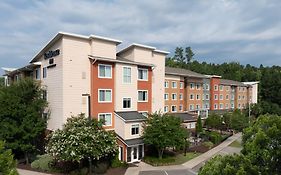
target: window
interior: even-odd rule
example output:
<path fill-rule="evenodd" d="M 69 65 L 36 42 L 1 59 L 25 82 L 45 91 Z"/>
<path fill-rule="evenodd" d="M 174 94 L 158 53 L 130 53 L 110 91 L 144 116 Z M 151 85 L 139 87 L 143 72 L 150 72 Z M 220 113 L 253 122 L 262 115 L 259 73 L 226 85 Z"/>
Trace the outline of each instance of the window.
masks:
<path fill-rule="evenodd" d="M 220 109 L 223 109 L 223 105 L 224 104 L 220 103 Z"/>
<path fill-rule="evenodd" d="M 194 83 L 190 83 L 190 89 L 194 89 Z"/>
<path fill-rule="evenodd" d="M 209 109 L 209 104 L 205 104 L 205 109 Z"/>
<path fill-rule="evenodd" d="M 183 105 L 180 105 L 179 107 L 179 111 L 183 111 Z"/>
<path fill-rule="evenodd" d="M 223 85 L 220 85 L 220 91 L 223 91 Z"/>
<path fill-rule="evenodd" d="M 196 107 L 197 111 L 198 110 L 200 109 L 200 105 L 197 104 Z"/>
<path fill-rule="evenodd" d="M 171 108 L 171 112 L 177 112 L 176 105 L 172 105 Z"/>
<path fill-rule="evenodd" d="M 40 80 L 41 75 L 40 74 L 40 68 L 36 68 L 38 69 L 35 69 L 35 76 L 36 80 Z"/>
<path fill-rule="evenodd" d="M 218 98 L 217 94 L 216 96 L 215 94 L 215 100 L 219 99 Z"/>
<path fill-rule="evenodd" d="M 225 107 L 225 109 L 229 109 L 229 104 L 226 104 Z"/>
<path fill-rule="evenodd" d="M 226 100 L 230 99 L 229 98 L 229 95 L 226 95 Z"/>
<path fill-rule="evenodd" d="M 129 108 L 131 108 L 131 98 L 123 98 L 123 107 L 124 109 Z"/>
<path fill-rule="evenodd" d="M 223 100 L 223 95 L 220 95 L 220 100 Z"/>
<path fill-rule="evenodd" d="M 47 90 L 43 90 L 42 93 L 42 98 L 47 101 Z"/>
<path fill-rule="evenodd" d="M 102 103 L 101 102 L 103 103 L 108 102 L 112 102 L 112 97 L 111 99 L 112 95 L 112 90 L 110 89 L 99 89 L 99 92 L 98 97 L 99 95 L 98 102 Z"/>
<path fill-rule="evenodd" d="M 172 93 L 172 100 L 177 100 L 177 94 L 176 93 Z"/>
<path fill-rule="evenodd" d="M 110 65 L 99 64 L 98 67 L 98 77 L 101 78 L 111 78 L 112 76 L 112 66 Z"/>
<path fill-rule="evenodd" d="M 138 101 L 141 102 L 147 102 L 148 100 L 148 91 L 146 90 L 141 90 L 143 91 L 138 91 Z"/>
<path fill-rule="evenodd" d="M 177 82 L 173 81 L 172 82 L 172 88 L 177 88 Z"/>
<path fill-rule="evenodd" d="M 102 113 L 98 115 L 99 122 L 101 119 L 103 121 L 103 125 L 106 126 L 111 126 L 112 124 L 112 114 L 110 113 Z"/>
<path fill-rule="evenodd" d="M 216 84 L 214 87 L 215 92 L 216 91 L 218 90 L 218 86 Z"/>
<path fill-rule="evenodd" d="M 43 78 L 46 78 L 47 76 L 47 67 L 44 67 L 43 70 Z"/>
<path fill-rule="evenodd" d="M 194 95 L 192 94 L 190 94 L 190 100 L 193 100 L 194 99 Z"/>
<path fill-rule="evenodd" d="M 131 135 L 138 135 L 139 133 L 139 124 L 133 124 L 131 128 Z"/>
<path fill-rule="evenodd" d="M 54 59 L 52 58 L 53 59 L 49 59 L 49 64 L 54 64 Z"/>
<path fill-rule="evenodd" d="M 182 100 L 183 100 L 183 94 L 181 92 L 179 95 L 179 99 Z"/>
<path fill-rule="evenodd" d="M 167 100 L 169 99 L 169 97 L 168 93 L 165 93 L 164 95 L 164 99 Z"/>
<path fill-rule="evenodd" d="M 140 111 L 139 113 L 146 117 L 148 117 L 148 112 L 146 111 L 141 111 L 143 112 Z"/>
<path fill-rule="evenodd" d="M 138 71 L 138 80 L 148 80 L 148 69 L 143 69 L 139 68 Z"/>
<path fill-rule="evenodd" d="M 231 108 L 234 108 L 234 103 L 231 103 Z"/>
<path fill-rule="evenodd" d="M 170 87 L 169 86 L 169 82 L 167 81 L 165 81 L 164 86 L 166 88 Z"/>
<path fill-rule="evenodd" d="M 194 105 L 192 103 L 190 106 L 189 104 L 189 109 L 192 110 L 194 110 Z"/>
<path fill-rule="evenodd" d="M 168 112 L 168 106 L 164 106 L 164 111 L 165 113 Z"/>
<path fill-rule="evenodd" d="M 183 89 L 183 82 L 180 82 L 180 89 Z"/>
<path fill-rule="evenodd" d="M 198 93 L 196 96 L 196 100 L 200 100 L 200 95 Z"/>
<path fill-rule="evenodd" d="M 238 98 L 240 101 L 241 97 L 240 94 Z"/>
<path fill-rule="evenodd" d="M 245 98 L 245 96 L 242 96 L 243 101 Z"/>
<path fill-rule="evenodd" d="M 214 103 L 214 109 L 217 109 L 218 108 L 216 103 L 215 105 Z"/>
<path fill-rule="evenodd" d="M 238 108 L 241 108 L 241 104 L 238 104 Z"/>
<path fill-rule="evenodd" d="M 234 100 L 234 95 L 231 95 L 231 100 Z"/>
<path fill-rule="evenodd" d="M 131 83 L 131 67 L 123 67 L 123 83 Z"/>
<path fill-rule="evenodd" d="M 209 84 L 205 84 L 206 86 L 205 85 L 207 91 L 208 89 L 209 91 Z"/>
<path fill-rule="evenodd" d="M 16 82 L 19 81 L 19 75 L 15 75 L 15 80 Z"/>
<path fill-rule="evenodd" d="M 200 84 L 196 84 L 196 89 L 199 90 L 200 90 L 201 86 L 200 88 Z"/>
<path fill-rule="evenodd" d="M 226 89 L 226 91 L 229 91 L 229 86 L 227 86 Z"/>
<path fill-rule="evenodd" d="M 206 101 L 207 100 L 209 100 L 209 95 L 207 93 L 205 96 Z"/>

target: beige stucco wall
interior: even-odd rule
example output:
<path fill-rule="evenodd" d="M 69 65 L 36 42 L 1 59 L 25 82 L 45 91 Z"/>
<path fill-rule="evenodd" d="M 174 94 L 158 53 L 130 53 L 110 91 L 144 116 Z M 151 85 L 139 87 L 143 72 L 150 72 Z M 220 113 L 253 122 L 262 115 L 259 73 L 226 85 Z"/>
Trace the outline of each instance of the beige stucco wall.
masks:
<path fill-rule="evenodd" d="M 124 121 L 114 114 L 115 122 L 115 127 L 114 129 L 116 133 L 117 134 L 121 137 L 124 138 L 125 136 L 125 125 Z"/>
<path fill-rule="evenodd" d="M 142 124 L 142 122 L 127 122 L 129 123 L 124 123 L 124 134 L 125 132 L 124 137 L 124 139 L 131 139 L 140 138 L 141 135 L 143 131 Z M 139 126 L 139 134 L 137 135 L 131 135 L 131 129 L 133 124 L 139 124 L 140 128 Z"/>
<path fill-rule="evenodd" d="M 115 111 L 137 111 L 137 76 L 138 70 L 136 65 L 132 65 L 124 64 L 117 63 L 115 69 L 115 76 L 116 74 L 115 81 Z M 131 67 L 131 83 L 123 83 L 123 67 Z M 131 99 L 131 108 L 127 109 L 123 109 L 123 98 L 126 97 L 130 97 Z"/>
<path fill-rule="evenodd" d="M 91 55 L 101 57 L 116 59 L 116 43 L 108 41 L 97 39 L 92 39 L 91 42 Z"/>

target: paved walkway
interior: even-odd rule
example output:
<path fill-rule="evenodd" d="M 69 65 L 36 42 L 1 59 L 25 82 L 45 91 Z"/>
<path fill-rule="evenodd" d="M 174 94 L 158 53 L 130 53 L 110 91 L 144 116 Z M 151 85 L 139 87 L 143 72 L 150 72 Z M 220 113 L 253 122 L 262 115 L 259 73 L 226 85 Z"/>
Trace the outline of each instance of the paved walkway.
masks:
<path fill-rule="evenodd" d="M 17 170 L 19 174 L 20 175 L 52 175 L 50 174 L 42 173 L 34 171 L 32 171 L 21 169 L 17 169 Z"/>
<path fill-rule="evenodd" d="M 159 171 L 176 170 L 186 170 L 191 174 L 197 174 L 198 169 L 202 166 L 204 162 L 205 162 L 215 155 L 218 154 L 227 154 L 237 152 L 241 151 L 240 150 L 239 148 L 230 148 L 228 147 L 233 141 L 241 138 L 241 133 L 238 133 L 230 137 L 222 143 L 214 148 L 187 162 L 181 165 L 161 166 L 155 167 L 150 165 L 143 162 L 138 163 L 137 166 L 139 167 L 132 167 L 128 168 L 125 174 L 126 175 L 139 175 L 139 173 L 143 175 L 144 173 L 140 173 L 145 171 L 145 173 L 146 174 L 155 174 L 159 173 Z M 155 173 L 152 173 L 152 171 L 155 171 Z"/>

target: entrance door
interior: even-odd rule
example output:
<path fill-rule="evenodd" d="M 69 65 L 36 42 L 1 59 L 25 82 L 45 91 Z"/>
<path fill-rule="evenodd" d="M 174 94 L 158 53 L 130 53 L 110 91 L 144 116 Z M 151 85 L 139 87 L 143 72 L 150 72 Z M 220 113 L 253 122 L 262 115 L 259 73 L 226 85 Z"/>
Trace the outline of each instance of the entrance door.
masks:
<path fill-rule="evenodd" d="M 138 146 L 134 146 L 136 147 L 132 147 L 131 155 L 132 161 L 133 162 L 139 161 L 139 150 Z"/>

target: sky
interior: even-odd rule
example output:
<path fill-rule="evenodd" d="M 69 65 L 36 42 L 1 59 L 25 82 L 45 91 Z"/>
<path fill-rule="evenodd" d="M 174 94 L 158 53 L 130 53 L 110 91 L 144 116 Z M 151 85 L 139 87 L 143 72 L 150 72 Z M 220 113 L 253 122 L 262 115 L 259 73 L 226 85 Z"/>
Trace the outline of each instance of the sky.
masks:
<path fill-rule="evenodd" d="M 256 66 L 263 64 L 264 66 L 281 65 L 281 0 L 172 0 L 142 0 L 138 1 L 134 0 L 102 0 L 100 1 L 88 0 L 0 0 L 0 67 L 20 67 L 26 65 L 29 61 L 57 32 L 61 31 L 85 35 L 93 34 L 121 40 L 122 44 L 118 48 L 119 50 L 127 46 L 132 43 L 137 43 L 154 46 L 161 50 L 170 51 L 172 56 L 176 46 L 185 47 L 190 46 L 195 54 L 194 58 L 200 62 L 204 61 L 214 63 L 233 62 L 231 61 L 239 62 L 244 65 L 249 64 Z M 0 74 L 4 74 L 1 70 Z"/>

